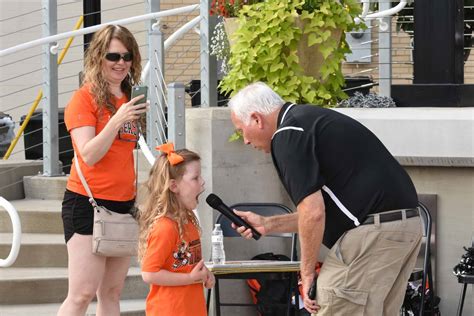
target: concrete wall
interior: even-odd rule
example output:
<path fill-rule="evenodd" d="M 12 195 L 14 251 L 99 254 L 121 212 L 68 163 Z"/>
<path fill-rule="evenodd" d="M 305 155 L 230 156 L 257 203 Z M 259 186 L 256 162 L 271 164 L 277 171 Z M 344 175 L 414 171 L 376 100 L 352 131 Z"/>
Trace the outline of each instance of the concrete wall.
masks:
<path fill-rule="evenodd" d="M 371 129 L 406 168 L 412 178 L 419 194 L 437 194 L 437 230 L 436 247 L 437 293 L 441 298 L 441 311 L 443 315 L 455 315 L 461 288 L 452 272 L 454 265 L 458 263 L 464 251 L 461 247 L 470 245 L 474 229 L 474 162 L 474 143 L 473 139 L 474 109 L 432 109 L 405 108 L 401 109 L 336 109 L 355 118 Z M 244 201 L 255 201 L 278 202 L 289 205 L 289 200 L 273 168 L 270 157 L 238 142 L 229 143 L 227 139 L 233 132 L 229 110 L 225 108 L 212 108 L 208 109 L 188 109 L 186 113 L 187 117 L 187 148 L 198 151 L 202 156 L 203 174 L 206 181 L 206 195 L 211 192 L 218 194 L 228 204 Z M 209 258 L 210 234 L 216 214 L 205 204 L 202 199 L 198 209 L 203 227 L 204 256 Z M 226 244 L 227 253 L 231 252 L 232 258 L 249 259 L 250 254 L 262 252 L 262 248 L 254 250 L 255 244 L 241 239 L 235 245 Z M 468 292 L 463 314 L 472 316 L 473 312 L 472 287 Z M 224 310 L 224 315 L 246 315 L 244 310 Z M 232 296 L 232 300 L 246 299 L 248 290 L 241 286 L 242 297 Z M 223 293 L 224 298 L 229 298 L 228 293 Z"/>
<path fill-rule="evenodd" d="M 1 196 L 8 200 L 16 200 L 25 198 L 25 191 L 23 183 L 23 177 L 26 176 L 36 175 L 42 172 L 43 168 L 42 161 L 25 160 L 21 161 L 16 160 L 14 161 L 8 161 L 0 160 L 0 196 Z"/>

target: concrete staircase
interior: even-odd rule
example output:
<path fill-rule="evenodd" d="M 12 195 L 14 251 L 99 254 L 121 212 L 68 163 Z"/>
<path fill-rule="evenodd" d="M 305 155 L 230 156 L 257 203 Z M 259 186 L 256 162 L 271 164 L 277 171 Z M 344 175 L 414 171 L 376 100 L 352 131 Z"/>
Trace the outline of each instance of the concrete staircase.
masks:
<path fill-rule="evenodd" d="M 67 250 L 65 245 L 61 215 L 61 200 L 66 185 L 67 177 L 44 178 L 40 176 L 24 177 L 25 199 L 10 201 L 19 213 L 22 227 L 22 238 L 19 256 L 13 266 L 8 268 L 0 268 L 0 316 L 44 316 L 55 315 L 61 303 L 67 295 Z M 121 315 L 136 316 L 144 316 L 145 301 L 149 286 L 142 281 L 139 267 L 133 257 L 122 296 L 121 305 Z M 6 211 L 0 210 L 0 258 L 7 258 L 11 248 L 12 230 L 10 220 Z M 95 302 L 88 309 L 87 315 L 95 315 Z M 147 174 L 144 169 L 138 176 L 143 179 Z M 147 163 L 142 160 L 141 164 L 146 167 Z"/>

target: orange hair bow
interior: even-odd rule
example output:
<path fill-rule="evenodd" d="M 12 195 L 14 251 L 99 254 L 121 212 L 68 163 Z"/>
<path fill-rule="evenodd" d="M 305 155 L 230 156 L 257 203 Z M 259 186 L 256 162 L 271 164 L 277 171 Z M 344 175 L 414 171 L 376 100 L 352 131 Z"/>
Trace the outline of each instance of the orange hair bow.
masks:
<path fill-rule="evenodd" d="M 180 155 L 174 152 L 174 144 L 172 143 L 166 143 L 156 147 L 156 149 L 162 152 L 167 154 L 168 161 L 169 161 L 172 166 L 176 165 L 184 161 L 184 158 Z"/>

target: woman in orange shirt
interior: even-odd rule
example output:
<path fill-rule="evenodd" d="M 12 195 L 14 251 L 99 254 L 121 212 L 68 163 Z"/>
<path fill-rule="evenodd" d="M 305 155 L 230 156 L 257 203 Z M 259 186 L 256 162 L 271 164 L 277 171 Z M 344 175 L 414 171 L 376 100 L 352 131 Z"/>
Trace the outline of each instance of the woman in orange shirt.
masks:
<path fill-rule="evenodd" d="M 126 27 L 109 25 L 96 32 L 86 53 L 82 87 L 75 92 L 65 111 L 65 122 L 72 139 L 74 149 L 77 157 L 72 164 L 79 163 L 80 168 L 94 197 L 99 204 L 117 212 L 126 213 L 131 211 L 136 195 L 133 151 L 138 136 L 137 119 L 146 111 L 147 105 L 142 96 L 129 100 L 132 85 L 139 82 L 141 73 L 141 59 L 137 42 Z M 130 262 L 130 257 L 105 257 L 92 254 L 93 208 L 73 165 L 68 181 L 62 207 L 62 215 L 68 254 L 68 294 L 57 315 L 85 315 L 89 303 L 97 295 L 97 315 L 106 316 L 120 316 L 119 300 Z"/>
<path fill-rule="evenodd" d="M 207 316 L 203 285 L 207 288 L 211 288 L 215 281 L 213 274 L 204 266 L 201 252 L 200 231 L 199 225 L 193 210 L 197 207 L 198 197 L 204 190 L 204 182 L 201 176 L 201 170 L 200 157 L 194 152 L 184 149 L 174 152 L 173 144 L 165 144 L 157 147 L 163 153 L 157 160 L 151 170 L 149 178 L 145 185 L 148 195 L 146 202 L 139 212 L 140 235 L 138 256 L 141 263 L 142 277 L 145 282 L 150 284 L 150 290 L 146 303 L 146 314 L 150 316 Z"/>

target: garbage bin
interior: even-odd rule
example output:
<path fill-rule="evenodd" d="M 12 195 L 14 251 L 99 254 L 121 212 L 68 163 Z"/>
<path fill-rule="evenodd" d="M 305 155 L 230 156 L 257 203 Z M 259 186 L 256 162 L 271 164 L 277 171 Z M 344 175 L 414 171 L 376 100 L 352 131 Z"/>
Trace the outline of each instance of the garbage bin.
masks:
<path fill-rule="evenodd" d="M 198 107 L 201 105 L 200 90 L 201 87 L 200 80 L 191 80 L 185 87 L 185 92 L 191 97 L 191 101 L 192 107 Z M 228 94 L 221 94 L 218 87 L 218 106 L 227 106 L 228 100 L 231 96 Z M 220 81 L 221 80 L 218 80 L 217 85 L 219 85 Z"/>
<path fill-rule="evenodd" d="M 11 142 L 14 138 L 14 123 L 11 117 L 3 112 L 0 112 L 0 158 L 3 158 L 11 143 Z"/>
<path fill-rule="evenodd" d="M 24 131 L 25 158 L 32 160 L 43 159 L 43 124 L 42 111 L 35 111 Z M 59 146 L 59 159 L 62 163 L 63 167 L 62 169 L 65 174 L 70 174 L 70 168 L 74 154 L 72 143 L 69 132 L 67 130 L 64 121 L 64 109 L 60 108 L 58 111 L 58 124 Z M 21 124 L 25 121 L 26 115 L 21 117 Z"/>

